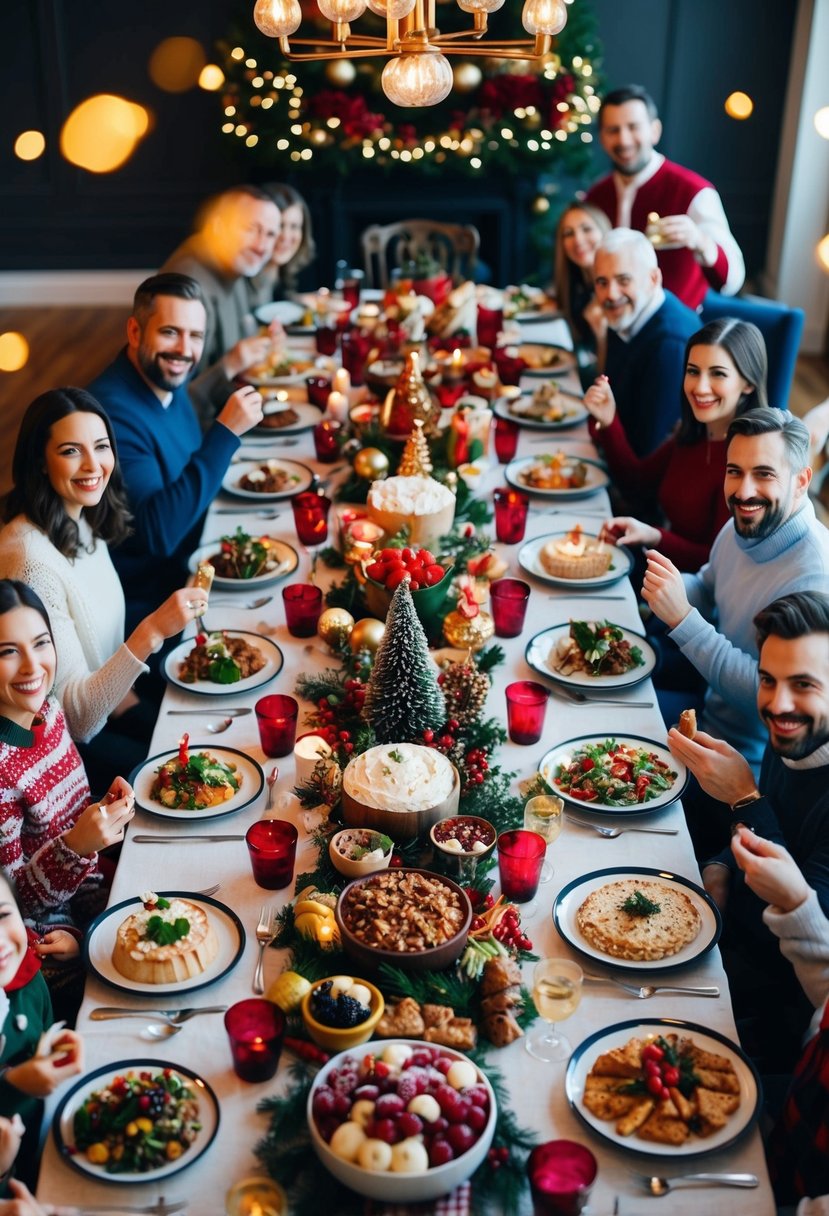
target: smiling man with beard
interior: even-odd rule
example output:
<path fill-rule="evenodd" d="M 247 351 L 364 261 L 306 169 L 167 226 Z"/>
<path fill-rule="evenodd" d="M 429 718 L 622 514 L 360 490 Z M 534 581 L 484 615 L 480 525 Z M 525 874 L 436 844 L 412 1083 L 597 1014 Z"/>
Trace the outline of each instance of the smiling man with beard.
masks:
<path fill-rule="evenodd" d="M 186 385 L 201 355 L 205 339 L 206 313 L 200 285 L 188 276 L 170 273 L 154 276 L 139 286 L 127 327 L 127 345 L 118 357 L 88 388 L 108 413 L 116 437 L 119 461 L 133 519 L 133 534 L 111 554 L 126 594 L 127 633 L 165 596 L 181 585 L 187 574 L 187 560 L 199 540 L 204 517 L 244 433 L 262 419 L 262 396 L 250 386 L 229 393 L 214 423 L 202 434 Z"/>
<path fill-rule="evenodd" d="M 769 734 L 759 780 L 744 757 L 726 743 L 706 733 L 698 733 L 692 741 L 673 728 L 667 736 L 672 753 L 689 767 L 705 792 L 730 813 L 732 831 L 737 823 L 749 824 L 757 834 L 785 846 L 795 859 L 809 886 L 815 890 L 824 913 L 829 916 L 829 595 L 817 591 L 782 596 L 756 615 L 754 623 L 759 654 L 758 713 Z M 768 1031 L 785 1035 L 786 1027 L 779 1014 L 789 1000 L 808 1022 L 808 1010 L 798 1000 L 798 987 L 790 967 L 776 949 L 775 939 L 762 921 L 764 902 L 748 887 L 729 847 L 702 866 L 703 884 L 726 915 L 726 928 L 721 944 L 738 1017 L 750 1015 L 761 1022 L 767 1006 L 774 1013 Z M 791 1030 L 805 1029 L 793 1012 Z"/>

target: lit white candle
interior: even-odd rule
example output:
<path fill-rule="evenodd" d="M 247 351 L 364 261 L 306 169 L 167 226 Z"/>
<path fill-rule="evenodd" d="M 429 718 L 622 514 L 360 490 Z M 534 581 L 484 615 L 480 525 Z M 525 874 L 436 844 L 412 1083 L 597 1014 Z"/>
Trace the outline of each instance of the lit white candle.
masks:
<path fill-rule="evenodd" d="M 339 391 L 332 391 L 329 395 L 327 403 L 326 413 L 328 417 L 345 424 L 348 420 L 349 402 L 347 396 Z"/>
<path fill-rule="evenodd" d="M 351 387 L 351 380 L 350 373 L 344 368 L 339 368 L 334 374 L 332 381 L 332 390 L 347 397 Z"/>
<path fill-rule="evenodd" d="M 297 740 L 294 747 L 294 756 L 296 768 L 295 786 L 301 786 L 307 784 L 310 780 L 319 759 L 329 757 L 332 751 L 331 747 L 321 735 L 311 734 L 302 737 Z"/>

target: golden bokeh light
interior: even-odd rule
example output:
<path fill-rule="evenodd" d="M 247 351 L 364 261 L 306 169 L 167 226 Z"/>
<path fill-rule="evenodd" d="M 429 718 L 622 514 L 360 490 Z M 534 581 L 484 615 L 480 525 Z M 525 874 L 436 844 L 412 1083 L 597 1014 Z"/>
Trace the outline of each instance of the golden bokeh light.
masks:
<path fill-rule="evenodd" d="M 823 138 L 829 140 L 829 106 L 824 106 L 817 110 L 813 120 L 816 131 Z"/>
<path fill-rule="evenodd" d="M 201 71 L 198 80 L 198 84 L 203 90 L 210 91 L 216 91 L 221 88 L 225 81 L 225 76 L 221 68 L 215 64 L 206 64 Z"/>
<path fill-rule="evenodd" d="M 24 336 L 18 332 L 8 331 L 0 335 L 0 371 L 7 372 L 15 372 L 24 367 L 28 359 L 29 353 L 29 345 Z"/>
<path fill-rule="evenodd" d="M 823 270 L 829 273 L 829 233 L 818 243 L 816 249 L 817 259 Z"/>
<path fill-rule="evenodd" d="M 145 108 L 117 95 L 99 94 L 86 99 L 71 112 L 62 129 L 60 143 L 62 153 L 69 162 L 94 173 L 113 172 L 126 162 L 132 154 L 138 141 L 149 129 L 149 115 Z"/>
<path fill-rule="evenodd" d="M 148 66 L 148 72 L 154 84 L 164 91 L 172 93 L 183 93 L 196 86 L 201 72 L 206 62 L 206 55 L 200 43 L 195 39 L 188 37 L 168 37 L 158 44 L 151 54 Z"/>
<path fill-rule="evenodd" d="M 20 159 L 26 161 L 32 161 L 37 159 L 43 154 L 46 144 L 44 135 L 39 130 L 27 130 L 20 133 L 14 143 L 14 153 Z"/>
<path fill-rule="evenodd" d="M 724 106 L 726 113 L 732 118 L 736 120 L 746 120 L 752 115 L 754 107 L 753 101 L 746 93 L 739 91 L 734 91 L 726 99 Z"/>

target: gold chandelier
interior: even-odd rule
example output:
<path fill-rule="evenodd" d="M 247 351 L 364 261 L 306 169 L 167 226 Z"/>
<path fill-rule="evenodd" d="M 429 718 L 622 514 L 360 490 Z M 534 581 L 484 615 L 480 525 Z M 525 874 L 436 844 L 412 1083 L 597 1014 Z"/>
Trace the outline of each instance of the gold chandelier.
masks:
<path fill-rule="evenodd" d="M 254 22 L 264 35 L 278 39 L 281 53 L 289 60 L 298 61 L 360 58 L 384 54 L 389 57 L 381 76 L 382 89 L 392 103 L 402 107 L 421 107 L 441 103 L 452 89 L 453 75 L 447 55 L 539 60 L 551 50 L 551 38 L 565 28 L 568 0 L 524 0 L 521 23 L 531 38 L 501 42 L 485 42 L 488 14 L 501 8 L 506 0 L 456 0 L 459 8 L 473 17 L 472 28 L 442 35 L 436 25 L 435 0 L 315 0 L 321 16 L 331 23 L 330 37 L 292 38 L 303 22 L 299 0 L 255 0 Z M 386 37 L 353 33 L 350 26 L 368 10 L 386 21 Z M 310 51 L 294 52 L 293 46 L 313 47 Z"/>

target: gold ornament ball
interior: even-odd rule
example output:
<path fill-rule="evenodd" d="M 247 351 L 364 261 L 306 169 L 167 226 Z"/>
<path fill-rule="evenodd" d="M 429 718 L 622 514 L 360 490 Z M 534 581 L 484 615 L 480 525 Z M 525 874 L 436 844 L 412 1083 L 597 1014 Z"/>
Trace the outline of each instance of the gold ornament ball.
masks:
<path fill-rule="evenodd" d="M 369 447 L 361 450 L 355 456 L 353 464 L 355 474 L 365 480 L 380 480 L 386 477 L 389 471 L 389 461 L 385 453 L 376 448 Z"/>
<path fill-rule="evenodd" d="M 454 88 L 461 93 L 470 93 L 480 85 L 482 80 L 482 73 L 477 64 L 465 61 L 457 64 L 453 70 Z"/>
<path fill-rule="evenodd" d="M 356 76 L 356 70 L 353 64 L 349 60 L 341 59 L 331 61 L 326 65 L 325 74 L 329 82 L 340 87 L 346 87 L 352 83 Z"/>
<path fill-rule="evenodd" d="M 333 649 L 337 649 L 344 645 L 349 638 L 355 624 L 353 616 L 343 608 L 329 608 L 322 613 L 319 619 L 317 632 L 322 640 Z"/>
<path fill-rule="evenodd" d="M 532 201 L 532 212 L 538 215 L 546 214 L 550 209 L 550 199 L 545 195 L 539 195 Z"/>
<path fill-rule="evenodd" d="M 374 618 L 365 618 L 355 623 L 349 638 L 350 647 L 353 653 L 363 650 L 375 654 L 383 638 L 386 628 L 385 622 Z"/>

